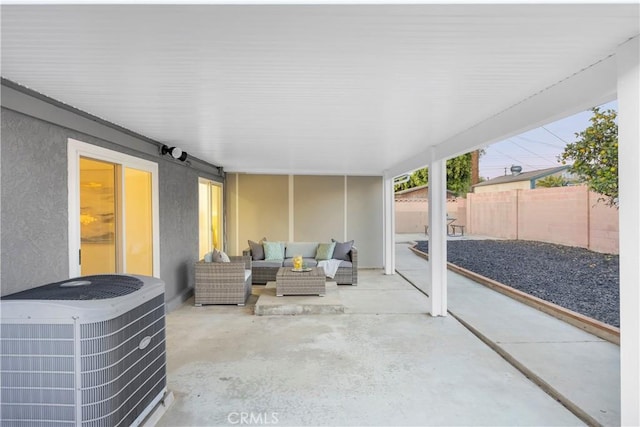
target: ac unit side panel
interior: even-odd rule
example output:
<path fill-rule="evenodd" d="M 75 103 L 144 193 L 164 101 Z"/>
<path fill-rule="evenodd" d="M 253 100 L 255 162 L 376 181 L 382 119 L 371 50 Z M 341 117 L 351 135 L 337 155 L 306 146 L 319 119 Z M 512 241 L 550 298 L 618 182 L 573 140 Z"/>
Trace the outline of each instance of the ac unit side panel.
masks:
<path fill-rule="evenodd" d="M 147 405 L 166 387 L 166 353 L 165 336 L 164 293 L 125 313 L 118 317 L 100 322 L 81 325 L 82 405 L 83 426 L 122 425 L 129 425 L 145 410 Z"/>
<path fill-rule="evenodd" d="M 61 325 L 4 323 L 0 327 L 0 384 L 2 425 L 41 425 L 53 420 L 60 426 L 76 424 L 76 389 L 75 385 L 76 371 L 74 355 L 74 324 Z"/>

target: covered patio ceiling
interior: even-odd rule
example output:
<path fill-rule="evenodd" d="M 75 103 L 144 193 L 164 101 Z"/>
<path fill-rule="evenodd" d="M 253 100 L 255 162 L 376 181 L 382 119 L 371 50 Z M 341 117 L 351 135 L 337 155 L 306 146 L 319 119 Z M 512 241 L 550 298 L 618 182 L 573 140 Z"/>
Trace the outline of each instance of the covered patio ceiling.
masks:
<path fill-rule="evenodd" d="M 2 5 L 2 77 L 162 143 L 180 147 L 194 156 L 230 171 L 258 173 L 351 174 L 391 175 L 424 165 L 433 145 L 441 157 L 463 152 L 541 123 L 615 98 L 616 68 L 606 66 L 618 46 L 639 33 L 638 3 L 619 4 L 455 5 L 438 4 L 384 5 Z M 593 92 L 570 99 L 560 90 L 566 82 L 583 77 L 582 87 L 593 87 Z M 557 89 L 556 102 L 538 103 L 533 117 L 527 117 L 527 102 Z"/>

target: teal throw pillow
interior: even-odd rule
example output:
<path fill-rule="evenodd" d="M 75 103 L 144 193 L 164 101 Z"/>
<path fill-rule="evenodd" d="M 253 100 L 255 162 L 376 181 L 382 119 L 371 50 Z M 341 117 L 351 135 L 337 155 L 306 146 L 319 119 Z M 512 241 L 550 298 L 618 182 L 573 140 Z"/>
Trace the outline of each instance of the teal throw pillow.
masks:
<path fill-rule="evenodd" d="M 316 254 L 316 260 L 328 260 L 332 258 L 336 243 L 332 242 L 333 243 L 320 243 L 318 246 Z"/>
<path fill-rule="evenodd" d="M 264 253 L 265 255 L 265 260 L 280 260 L 284 259 L 284 254 L 283 245 L 279 242 L 263 242 Z"/>

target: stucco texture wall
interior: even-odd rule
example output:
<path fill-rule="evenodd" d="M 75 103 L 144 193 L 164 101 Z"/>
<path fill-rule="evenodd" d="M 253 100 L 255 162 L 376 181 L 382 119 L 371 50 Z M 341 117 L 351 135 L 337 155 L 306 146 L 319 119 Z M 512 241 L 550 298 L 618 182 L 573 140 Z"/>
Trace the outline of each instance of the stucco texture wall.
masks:
<path fill-rule="evenodd" d="M 55 281 L 69 278 L 67 158 L 67 139 L 71 138 L 156 162 L 159 166 L 160 277 L 166 284 L 166 300 L 170 301 L 189 292 L 193 287 L 193 263 L 197 260 L 198 242 L 198 176 L 213 177 L 204 175 L 182 164 L 129 149 L 115 141 L 108 141 L 4 108 L 2 112 L 1 177 L 2 182 L 1 199 L 2 207 L 0 287 L 3 295 L 12 293 Z"/>
<path fill-rule="evenodd" d="M 1 109 L 1 130 L 2 134 L 1 149 L 1 259 L 0 280 L 2 296 L 40 285 L 68 278 L 69 265 L 68 244 L 67 159 L 66 143 L 69 131 L 9 110 Z"/>

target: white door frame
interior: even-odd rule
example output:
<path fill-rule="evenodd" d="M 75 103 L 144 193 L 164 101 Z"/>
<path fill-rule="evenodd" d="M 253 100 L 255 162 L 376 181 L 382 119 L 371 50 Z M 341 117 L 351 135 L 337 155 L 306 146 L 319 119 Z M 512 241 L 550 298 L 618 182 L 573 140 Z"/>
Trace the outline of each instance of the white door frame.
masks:
<path fill-rule="evenodd" d="M 80 196 L 79 192 L 80 160 L 81 156 L 123 165 L 123 170 L 127 167 L 145 171 L 151 173 L 152 181 L 152 199 L 153 261 L 153 276 L 160 277 L 159 208 L 158 164 L 129 155 L 69 138 L 67 146 L 68 150 L 68 207 L 69 263 L 69 277 L 78 277 L 81 273 L 79 260 L 80 242 Z M 123 213 L 125 208 L 123 199 L 121 209 Z M 123 245 L 127 244 L 123 240 Z M 120 237 L 124 239 L 124 235 Z"/>

